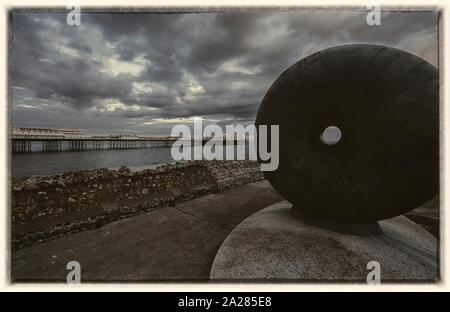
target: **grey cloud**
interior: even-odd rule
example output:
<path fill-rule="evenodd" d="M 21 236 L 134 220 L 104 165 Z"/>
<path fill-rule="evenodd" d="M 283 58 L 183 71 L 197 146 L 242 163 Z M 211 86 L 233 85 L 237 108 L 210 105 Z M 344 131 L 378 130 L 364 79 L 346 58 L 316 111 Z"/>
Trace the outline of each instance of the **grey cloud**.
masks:
<path fill-rule="evenodd" d="M 350 43 L 375 43 L 401 48 L 424 58 L 437 66 L 437 12 L 383 12 L 381 26 L 367 26 L 365 11 L 329 11 L 267 12 L 231 12 L 168 14 L 83 13 L 81 26 L 69 26 L 65 24 L 65 14 L 12 12 L 12 39 L 11 68 L 13 92 L 13 123 L 25 126 L 77 127 L 94 132 L 115 130 L 129 132 L 170 132 L 170 125 L 147 123 L 153 120 L 196 116 L 211 117 L 222 120 L 238 119 L 243 122 L 251 122 L 268 87 L 283 71 L 302 57 L 328 47 Z M 136 90 L 138 84 L 146 85 L 150 90 Z M 111 102 L 118 104 L 112 108 L 106 106 Z M 141 70 L 133 70 L 132 64 Z"/>

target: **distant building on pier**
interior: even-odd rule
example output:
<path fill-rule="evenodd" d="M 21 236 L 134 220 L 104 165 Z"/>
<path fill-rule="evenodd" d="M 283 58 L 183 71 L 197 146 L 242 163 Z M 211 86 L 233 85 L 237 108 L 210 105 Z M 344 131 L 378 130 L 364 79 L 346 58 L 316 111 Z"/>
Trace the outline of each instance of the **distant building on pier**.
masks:
<path fill-rule="evenodd" d="M 24 128 L 12 126 L 12 135 L 15 136 L 23 136 L 27 137 L 32 136 L 37 136 L 56 137 L 63 137 L 63 135 L 59 130 L 47 128 Z"/>
<path fill-rule="evenodd" d="M 136 135 L 119 135 L 118 138 L 124 140 L 136 140 L 140 138 Z"/>
<path fill-rule="evenodd" d="M 60 131 L 63 135 L 67 135 L 71 136 L 76 135 L 84 135 L 84 134 L 81 130 L 73 129 L 60 129 Z"/>

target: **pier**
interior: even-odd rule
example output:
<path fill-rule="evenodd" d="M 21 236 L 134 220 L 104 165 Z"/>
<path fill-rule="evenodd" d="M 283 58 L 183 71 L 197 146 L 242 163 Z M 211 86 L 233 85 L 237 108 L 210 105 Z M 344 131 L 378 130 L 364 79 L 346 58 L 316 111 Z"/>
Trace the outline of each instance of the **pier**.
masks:
<path fill-rule="evenodd" d="M 136 139 L 104 138 L 92 138 L 88 137 L 84 138 L 63 138 L 37 137 L 16 137 L 12 136 L 12 153 L 24 153 L 34 151 L 54 152 L 69 151 L 82 151 L 91 150 L 114 149 L 133 149 L 140 148 L 163 147 L 171 147 L 173 143 L 178 139 L 174 138 L 152 138 L 146 139 L 142 138 Z"/>
<path fill-rule="evenodd" d="M 172 147 L 173 143 L 179 140 L 188 141 L 193 145 L 196 140 L 200 141 L 200 138 L 185 138 L 170 136 L 160 136 L 116 135 L 88 135 L 79 130 L 69 129 L 29 128 L 21 128 L 12 126 L 11 147 L 13 153 L 26 153 L 34 151 L 51 152 L 78 151 L 112 149 L 132 149 L 162 147 Z M 224 136 L 223 141 L 224 145 L 232 141 L 235 146 L 240 141 L 247 143 L 247 139 L 241 140 L 235 137 L 234 139 L 226 139 Z M 212 138 L 204 136 L 201 140 L 203 145 Z"/>
<path fill-rule="evenodd" d="M 131 138 L 94 137 L 84 136 L 85 137 L 35 136 L 23 136 L 13 135 L 11 139 L 12 153 L 26 153 L 34 151 L 51 152 L 78 151 L 94 150 L 113 149 L 134 149 L 143 148 L 166 147 L 171 147 L 179 138 L 170 137 L 160 138 L 142 138 L 138 137 L 130 139 Z M 202 138 L 202 144 L 204 144 L 211 139 L 210 138 Z M 237 144 L 238 140 L 234 140 L 232 144 Z M 192 139 L 191 144 L 195 141 Z M 226 140 L 224 138 L 224 145 Z"/>

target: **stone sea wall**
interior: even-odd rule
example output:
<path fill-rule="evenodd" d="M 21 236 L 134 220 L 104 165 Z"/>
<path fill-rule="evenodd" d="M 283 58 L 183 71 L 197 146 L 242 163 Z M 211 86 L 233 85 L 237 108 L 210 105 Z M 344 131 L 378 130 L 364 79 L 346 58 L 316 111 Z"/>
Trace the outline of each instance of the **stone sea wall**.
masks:
<path fill-rule="evenodd" d="M 12 178 L 11 185 L 12 249 L 16 250 L 40 242 L 79 231 L 96 228 L 113 221 L 129 216 L 176 204 L 179 202 L 207 194 L 217 192 L 236 186 L 262 180 L 263 176 L 256 161 L 195 161 L 163 165 L 156 168 L 134 172 L 125 166 L 117 170 L 103 169 L 67 172 L 54 175 Z"/>

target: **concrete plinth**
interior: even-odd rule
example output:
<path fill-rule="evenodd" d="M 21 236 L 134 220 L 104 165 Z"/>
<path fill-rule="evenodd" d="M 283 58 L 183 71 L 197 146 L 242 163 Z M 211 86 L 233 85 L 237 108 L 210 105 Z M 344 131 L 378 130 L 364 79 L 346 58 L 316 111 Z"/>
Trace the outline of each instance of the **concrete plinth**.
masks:
<path fill-rule="evenodd" d="M 293 217 L 291 210 L 292 205 L 286 201 L 282 201 L 257 212 L 246 219 L 231 232 L 218 250 L 209 275 L 212 280 L 236 279 L 241 280 L 284 280 L 312 282 L 329 281 L 365 282 L 368 274 L 367 264 L 371 261 L 379 261 L 381 268 L 381 282 L 421 282 L 438 280 L 438 263 L 437 240 L 420 226 L 405 217 L 401 216 L 379 222 L 383 233 L 373 236 L 359 236 L 334 232 L 313 226 Z"/>

